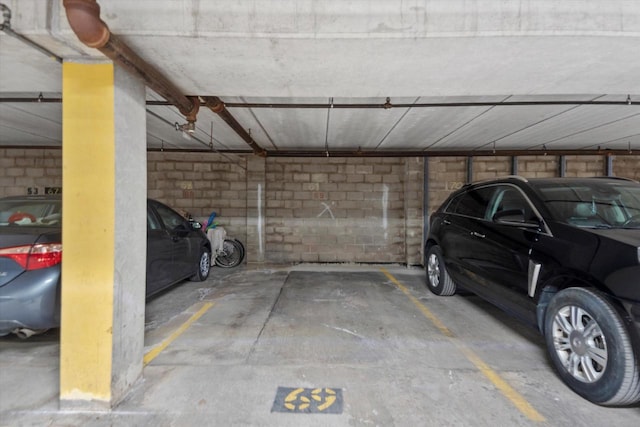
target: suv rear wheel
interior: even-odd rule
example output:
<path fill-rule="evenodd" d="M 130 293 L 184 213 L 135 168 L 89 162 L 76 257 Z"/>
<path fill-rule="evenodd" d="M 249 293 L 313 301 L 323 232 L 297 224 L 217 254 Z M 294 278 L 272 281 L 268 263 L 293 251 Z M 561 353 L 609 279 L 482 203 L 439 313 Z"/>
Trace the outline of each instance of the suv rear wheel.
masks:
<path fill-rule="evenodd" d="M 568 288 L 555 295 L 549 304 L 545 318 L 545 339 L 548 352 L 555 368 L 561 378 L 575 392 L 594 403 L 611 406 L 628 405 L 640 401 L 640 374 L 637 357 L 634 350 L 629 333 L 616 309 L 604 295 L 596 291 L 582 288 Z"/>

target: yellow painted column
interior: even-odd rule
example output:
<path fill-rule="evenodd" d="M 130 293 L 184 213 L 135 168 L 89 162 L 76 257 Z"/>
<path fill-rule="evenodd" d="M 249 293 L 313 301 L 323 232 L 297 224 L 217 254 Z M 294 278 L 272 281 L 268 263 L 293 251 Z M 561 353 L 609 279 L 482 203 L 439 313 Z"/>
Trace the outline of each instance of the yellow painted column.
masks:
<path fill-rule="evenodd" d="M 110 63 L 76 63 L 64 62 L 63 68 L 63 206 L 62 241 L 63 245 L 60 377 L 60 400 L 91 402 L 108 405 L 111 400 L 114 295 L 115 219 L 115 148 L 114 65 Z"/>

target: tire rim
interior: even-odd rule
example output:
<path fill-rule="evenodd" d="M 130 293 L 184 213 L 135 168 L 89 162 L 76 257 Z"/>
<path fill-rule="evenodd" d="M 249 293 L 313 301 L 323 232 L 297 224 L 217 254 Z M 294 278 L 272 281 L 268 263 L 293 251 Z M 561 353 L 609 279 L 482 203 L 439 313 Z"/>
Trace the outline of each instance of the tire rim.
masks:
<path fill-rule="evenodd" d="M 433 287 L 437 287 L 439 285 L 440 275 L 439 261 L 436 254 L 431 254 L 428 259 L 427 270 L 429 282 Z"/>
<path fill-rule="evenodd" d="M 200 271 L 202 276 L 206 276 L 208 274 L 210 266 L 209 257 L 208 253 L 204 252 L 201 257 L 199 267 L 200 265 Z"/>
<path fill-rule="evenodd" d="M 556 353 L 566 371 L 577 380 L 587 383 L 597 382 L 605 372 L 608 359 L 608 353 L 606 339 L 599 325 L 589 313 L 577 306 L 570 305 L 561 308 L 554 317 L 553 324 L 553 342 Z"/>

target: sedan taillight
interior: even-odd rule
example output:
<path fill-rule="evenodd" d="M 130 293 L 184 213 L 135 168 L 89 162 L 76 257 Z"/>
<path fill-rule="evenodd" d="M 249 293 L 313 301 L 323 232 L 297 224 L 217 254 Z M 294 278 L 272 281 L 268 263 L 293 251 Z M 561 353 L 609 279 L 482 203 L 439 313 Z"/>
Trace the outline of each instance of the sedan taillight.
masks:
<path fill-rule="evenodd" d="M 48 244 L 39 244 L 13 247 L 0 249 L 0 257 L 10 258 L 16 262 L 26 270 L 35 270 L 50 267 L 60 263 L 62 256 L 62 247 L 61 243 L 52 243 Z"/>

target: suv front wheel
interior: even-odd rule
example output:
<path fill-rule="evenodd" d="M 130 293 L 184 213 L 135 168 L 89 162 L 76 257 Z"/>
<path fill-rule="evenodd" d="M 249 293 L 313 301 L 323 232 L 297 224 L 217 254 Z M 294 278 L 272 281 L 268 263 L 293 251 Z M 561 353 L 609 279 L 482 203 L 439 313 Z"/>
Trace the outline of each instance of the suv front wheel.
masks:
<path fill-rule="evenodd" d="M 637 357 L 634 350 L 629 333 L 616 309 L 604 295 L 596 291 L 582 288 L 568 288 L 557 293 L 551 301 L 547 309 L 544 328 L 547 350 L 555 368 L 562 380 L 575 392 L 594 403 L 611 406 L 628 405 L 640 401 L 640 374 Z"/>
<path fill-rule="evenodd" d="M 434 294 L 441 296 L 450 296 L 455 294 L 457 287 L 447 272 L 442 253 L 439 246 L 433 245 L 428 249 L 426 264 L 427 286 Z"/>

